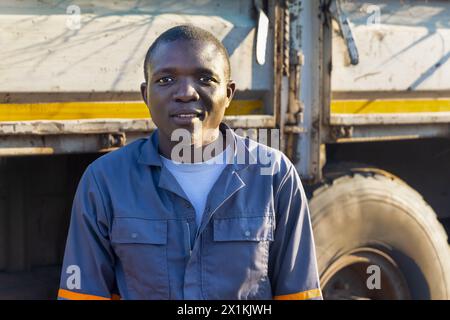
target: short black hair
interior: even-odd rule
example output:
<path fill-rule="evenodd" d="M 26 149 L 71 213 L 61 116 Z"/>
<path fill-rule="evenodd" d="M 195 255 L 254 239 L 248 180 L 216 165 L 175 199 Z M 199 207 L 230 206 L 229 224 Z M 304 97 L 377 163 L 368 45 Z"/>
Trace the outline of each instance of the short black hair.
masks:
<path fill-rule="evenodd" d="M 231 70 L 228 52 L 222 43 L 211 33 L 205 30 L 200 28 L 193 25 L 187 24 L 189 25 L 182 25 L 176 26 L 167 30 L 157 37 L 151 45 L 148 50 L 144 62 L 144 73 L 145 81 L 148 82 L 148 68 L 149 62 L 156 48 L 160 43 L 164 43 L 171 42 L 179 40 L 199 40 L 211 43 L 216 46 L 216 47 L 219 52 L 224 58 L 226 67 L 225 74 L 227 81 L 231 74 Z"/>

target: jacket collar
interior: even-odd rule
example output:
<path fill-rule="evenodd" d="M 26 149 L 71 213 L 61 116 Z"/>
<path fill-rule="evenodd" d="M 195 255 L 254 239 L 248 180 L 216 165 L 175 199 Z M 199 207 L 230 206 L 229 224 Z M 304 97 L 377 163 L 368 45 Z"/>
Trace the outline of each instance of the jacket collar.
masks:
<path fill-rule="evenodd" d="M 162 166 L 162 162 L 160 158 L 158 147 L 159 143 L 158 137 L 159 133 L 157 128 L 151 134 L 141 146 L 139 155 L 138 159 L 138 163 L 145 165 L 154 166 Z"/>

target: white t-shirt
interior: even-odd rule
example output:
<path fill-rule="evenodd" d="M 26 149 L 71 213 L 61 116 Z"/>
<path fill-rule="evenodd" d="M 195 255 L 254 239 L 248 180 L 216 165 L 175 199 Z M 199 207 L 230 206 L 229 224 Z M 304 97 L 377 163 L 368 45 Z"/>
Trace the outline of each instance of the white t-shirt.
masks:
<path fill-rule="evenodd" d="M 176 179 L 187 196 L 195 209 L 197 226 L 199 227 L 201 222 L 206 203 L 207 197 L 214 184 L 222 172 L 226 165 L 226 158 L 229 153 L 229 147 L 216 156 L 204 162 L 190 163 L 182 163 L 170 160 L 162 156 L 161 157 L 163 164 L 172 174 Z"/>

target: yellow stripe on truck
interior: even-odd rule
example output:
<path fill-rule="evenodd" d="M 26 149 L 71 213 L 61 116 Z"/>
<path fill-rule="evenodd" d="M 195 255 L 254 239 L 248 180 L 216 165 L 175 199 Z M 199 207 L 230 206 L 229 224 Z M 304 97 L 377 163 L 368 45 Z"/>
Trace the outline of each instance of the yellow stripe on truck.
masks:
<path fill-rule="evenodd" d="M 433 112 L 450 112 L 450 99 L 410 99 L 386 100 L 378 99 L 376 100 L 333 100 L 331 103 L 331 113 L 338 114 L 360 114 L 383 113 L 410 113 Z"/>
<path fill-rule="evenodd" d="M 63 102 L 55 103 L 0 104 L 0 121 L 21 121 L 44 120 L 66 120 L 89 119 L 145 119 L 150 117 L 149 112 L 144 103 L 140 102 Z M 380 100 L 333 100 L 331 103 L 331 113 L 336 114 L 375 114 L 437 112 L 450 112 L 450 99 L 424 99 L 394 100 Z M 226 115 L 237 115 L 264 114 L 263 107 L 263 102 L 260 100 L 236 100 L 231 102 L 229 107 L 226 111 Z"/>
<path fill-rule="evenodd" d="M 44 120 L 66 120 L 89 119 L 142 119 L 150 117 L 148 109 L 143 102 L 62 102 L 60 103 L 43 103 L 21 104 L 0 104 L 0 121 L 21 121 Z M 261 100 L 238 100 L 232 101 L 226 112 L 227 115 L 263 114 L 263 104 Z"/>

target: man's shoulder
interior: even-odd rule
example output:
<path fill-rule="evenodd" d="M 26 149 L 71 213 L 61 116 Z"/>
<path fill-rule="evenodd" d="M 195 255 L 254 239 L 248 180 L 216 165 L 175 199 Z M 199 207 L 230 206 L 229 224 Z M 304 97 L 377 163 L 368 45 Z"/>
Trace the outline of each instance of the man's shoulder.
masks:
<path fill-rule="evenodd" d="M 110 152 L 100 157 L 90 164 L 91 170 L 98 171 L 111 170 L 113 171 L 118 169 L 123 170 L 133 165 L 137 164 L 139 158 L 141 153 L 142 146 L 147 142 L 148 138 L 140 138 L 116 150 Z"/>

